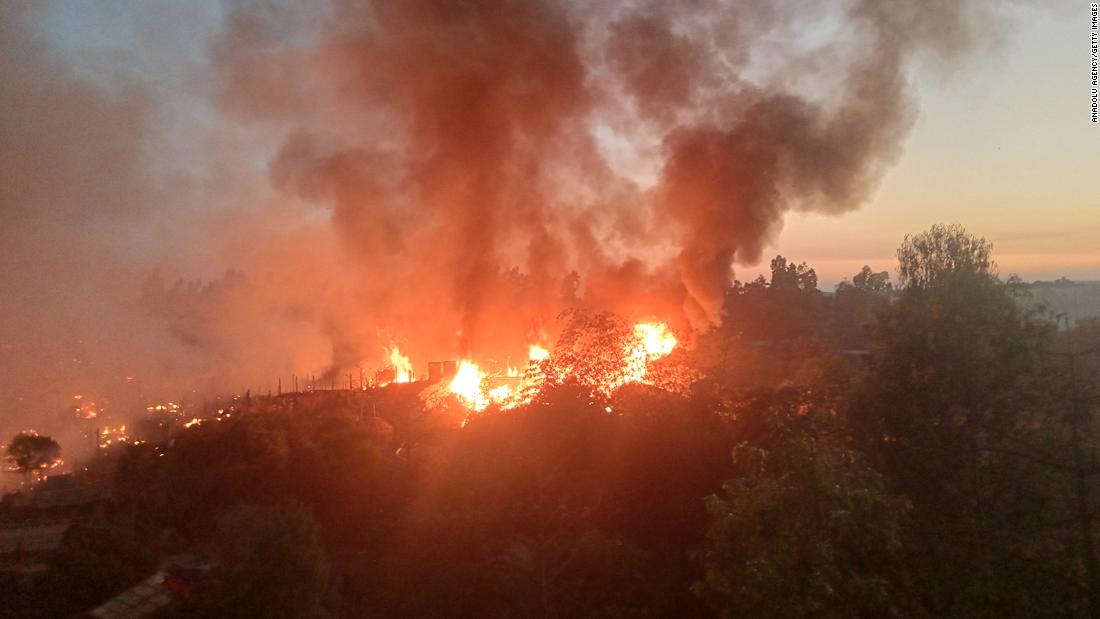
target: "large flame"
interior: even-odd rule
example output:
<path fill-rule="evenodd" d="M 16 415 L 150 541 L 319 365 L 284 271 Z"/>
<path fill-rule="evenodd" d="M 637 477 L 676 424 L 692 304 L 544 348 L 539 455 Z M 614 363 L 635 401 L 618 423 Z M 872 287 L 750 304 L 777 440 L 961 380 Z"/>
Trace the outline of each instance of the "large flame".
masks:
<path fill-rule="evenodd" d="M 488 406 L 490 400 L 483 390 L 483 380 L 485 375 L 476 364 L 470 361 L 462 361 L 450 385 L 450 389 L 464 406 L 472 410 L 480 412 Z"/>
<path fill-rule="evenodd" d="M 640 323 L 634 326 L 635 335 L 641 339 L 641 349 L 649 360 L 653 360 L 670 354 L 677 344 L 677 339 L 668 329 L 667 325 L 658 322 L 656 323 Z"/>
<path fill-rule="evenodd" d="M 552 359 L 552 352 L 539 344 L 532 344 L 529 348 L 527 372 L 521 373 L 511 366 L 502 374 L 489 375 L 471 360 L 465 360 L 461 362 L 449 386 L 449 391 L 454 394 L 463 406 L 473 412 L 482 412 L 493 403 L 506 410 L 525 405 L 548 378 L 539 369 L 539 363 Z M 610 372 L 602 384 L 591 385 L 593 389 L 609 395 L 624 384 L 646 382 L 650 363 L 671 353 L 677 345 L 677 339 L 664 323 L 650 322 L 635 324 L 632 336 L 625 345 L 619 370 Z M 563 381 L 570 375 L 569 369 L 558 372 L 552 380 Z"/>
<path fill-rule="evenodd" d="M 389 353 L 390 362 L 395 372 L 395 377 L 392 382 L 397 383 L 408 383 L 413 381 L 413 370 L 409 357 L 401 354 L 398 348 L 394 346 Z"/>
<path fill-rule="evenodd" d="M 634 338 L 628 347 L 625 362 L 625 371 L 621 384 L 613 386 L 616 388 L 622 384 L 634 382 L 645 383 L 648 372 L 648 364 L 671 353 L 677 344 L 677 340 L 664 323 L 654 322 L 652 323 L 639 323 L 634 326 Z"/>
<path fill-rule="evenodd" d="M 532 344 L 529 348 L 529 361 L 532 363 L 537 363 L 549 358 L 550 356 L 550 351 L 543 347 L 537 344 Z"/>

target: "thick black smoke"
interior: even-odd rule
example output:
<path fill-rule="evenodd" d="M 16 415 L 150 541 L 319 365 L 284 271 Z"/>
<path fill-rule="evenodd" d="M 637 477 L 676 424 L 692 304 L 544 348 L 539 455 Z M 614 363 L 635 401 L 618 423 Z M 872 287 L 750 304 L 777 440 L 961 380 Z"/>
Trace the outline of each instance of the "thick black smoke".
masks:
<path fill-rule="evenodd" d="M 6 2 L 0 9 L 0 304 L 0 359 L 7 371 L 0 407 L 8 419 L 51 392 L 50 410 L 64 407 L 75 390 L 109 390 L 117 402 L 262 386 L 291 373 L 336 376 L 383 363 L 383 348 L 398 344 L 420 365 L 430 359 L 474 355 L 502 359 L 545 337 L 562 307 L 584 305 L 708 327 L 721 322 L 721 297 L 736 264 L 756 262 L 792 209 L 838 213 L 863 204 L 899 153 L 915 113 L 910 83 L 914 62 L 950 63 L 982 41 L 995 20 L 985 2 L 840 0 L 805 7 L 765 1 L 680 0 L 585 3 L 562 0 L 331 0 L 317 3 L 230 2 L 200 61 L 174 68 L 171 54 L 133 53 L 162 63 L 104 83 L 78 73 L 34 32 L 40 5 Z M 176 27 L 165 6 L 149 4 L 145 21 Z M 175 156 L 187 160 L 186 174 L 150 174 Z M 208 282 L 186 282 L 192 271 Z"/>

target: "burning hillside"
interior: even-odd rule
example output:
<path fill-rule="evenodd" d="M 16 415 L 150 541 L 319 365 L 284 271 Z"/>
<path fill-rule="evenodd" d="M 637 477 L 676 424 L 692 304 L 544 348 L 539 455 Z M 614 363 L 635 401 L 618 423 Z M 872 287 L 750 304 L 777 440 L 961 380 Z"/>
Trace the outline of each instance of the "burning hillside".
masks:
<path fill-rule="evenodd" d="M 506 366 L 498 371 L 485 371 L 472 359 L 461 360 L 455 367 L 454 373 L 423 392 L 427 408 L 439 407 L 452 398 L 471 413 L 479 413 L 491 407 L 508 410 L 530 403 L 547 387 L 571 383 L 587 388 L 595 396 L 606 398 L 613 396 L 618 389 L 628 384 L 648 384 L 670 391 L 682 392 L 687 388 L 688 372 L 680 359 L 662 367 L 661 361 L 666 359 L 677 349 L 678 339 L 664 322 L 642 322 L 631 325 L 612 315 L 572 312 L 567 317 L 562 335 L 551 350 L 537 344 L 530 344 L 524 367 Z M 675 367 L 681 379 L 677 382 L 668 380 L 668 367 Z"/>

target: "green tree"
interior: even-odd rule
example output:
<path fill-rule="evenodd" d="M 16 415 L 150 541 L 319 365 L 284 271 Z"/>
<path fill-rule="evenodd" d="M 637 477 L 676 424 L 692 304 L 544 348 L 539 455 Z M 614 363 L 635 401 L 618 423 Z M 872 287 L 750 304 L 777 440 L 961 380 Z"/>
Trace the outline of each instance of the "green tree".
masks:
<path fill-rule="evenodd" d="M 915 235 L 907 235 L 897 251 L 898 271 L 903 287 L 911 289 L 922 289 L 944 284 L 956 279 L 972 281 L 976 278 L 995 278 L 995 266 L 991 258 L 992 246 L 986 239 L 969 234 L 960 224 L 935 224 L 928 231 Z"/>
<path fill-rule="evenodd" d="M 898 300 L 884 307 L 875 326 L 871 364 L 852 418 L 854 431 L 894 489 L 913 500 L 913 536 L 908 546 L 912 567 L 930 613 L 937 616 L 1020 616 L 1059 606 L 1061 599 L 1076 596 L 1056 574 L 1060 547 L 1044 540 L 1059 492 L 1042 466 L 1008 453 L 1051 422 L 1050 375 L 1041 353 L 1052 337 L 1052 325 L 1022 310 L 1016 298 L 1019 287 L 1017 280 L 1003 281 L 996 275 L 989 242 L 966 233 L 961 227 L 938 225 L 923 233 L 907 237 L 898 251 L 902 288 Z"/>
<path fill-rule="evenodd" d="M 870 345 L 870 331 L 879 312 L 883 311 L 890 301 L 893 289 L 888 272 L 875 272 L 866 264 L 850 281 L 846 279 L 837 285 L 832 308 L 832 319 L 831 340 L 841 349 L 867 349 Z"/>
<path fill-rule="evenodd" d="M 129 530 L 101 523 L 75 524 L 67 531 L 57 552 L 50 558 L 47 569 L 35 583 L 34 594 L 45 616 L 60 617 L 91 610 L 151 574 L 156 566 L 156 555 Z"/>
<path fill-rule="evenodd" d="M 902 542 L 902 520 L 908 507 L 905 500 L 890 495 L 880 474 L 867 465 L 859 454 L 842 446 L 814 420 L 824 413 L 792 405 L 768 408 L 756 440 L 738 445 L 733 451 L 733 475 L 723 486 L 722 492 L 706 500 L 712 519 L 709 529 L 710 545 L 703 555 L 705 578 L 694 587 L 725 617 L 841 617 L 882 616 L 897 612 L 901 601 L 897 576 Z"/>
<path fill-rule="evenodd" d="M 713 380 L 725 387 L 739 389 L 778 385 L 790 379 L 802 361 L 804 351 L 818 346 L 829 327 L 827 316 L 827 299 L 817 287 L 817 273 L 805 263 L 796 264 L 781 256 L 777 256 L 770 262 L 771 276 L 769 280 L 762 276 L 748 283 L 737 281 L 727 290 L 724 306 L 725 317 L 721 326 L 702 335 L 693 354 L 696 363 Z"/>
<path fill-rule="evenodd" d="M 10 468 L 23 473 L 25 477 L 33 474 L 37 474 L 42 470 L 56 466 L 61 463 L 61 449 L 59 444 L 50 437 L 38 434 L 32 431 L 17 433 L 7 447 L 7 455 L 6 460 Z"/>
<path fill-rule="evenodd" d="M 198 604 L 205 616 L 232 617 L 261 617 L 294 619 L 324 617 L 329 616 L 334 601 L 331 570 L 316 524 L 308 508 L 295 502 L 267 508 L 238 507 L 225 514 L 214 537 L 213 546 L 220 566 L 212 573 L 210 590 Z"/>

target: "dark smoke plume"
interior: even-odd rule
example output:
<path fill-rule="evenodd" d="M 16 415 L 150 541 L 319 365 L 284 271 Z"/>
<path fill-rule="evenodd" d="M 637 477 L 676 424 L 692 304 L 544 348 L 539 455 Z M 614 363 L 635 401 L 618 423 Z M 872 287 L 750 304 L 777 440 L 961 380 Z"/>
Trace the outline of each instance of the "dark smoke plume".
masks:
<path fill-rule="evenodd" d="M 340 376 L 354 368 L 381 366 L 385 347 L 398 344 L 419 364 L 435 357 L 520 355 L 527 342 L 546 339 L 561 308 L 583 306 L 686 322 L 701 330 L 721 322 L 721 299 L 736 264 L 757 262 L 791 209 L 840 213 L 864 203 L 898 155 L 915 114 L 909 80 L 915 63 L 949 63 L 984 41 L 993 13 L 985 2 L 840 0 L 797 6 L 760 0 L 630 0 L 590 3 L 556 0 L 331 0 L 314 3 L 227 1 L 208 37 L 203 54 L 176 67 L 173 53 L 112 57 L 110 67 L 134 66 L 101 81 L 75 70 L 33 32 L 37 4 L 7 3 L 0 7 L 0 282 L 4 288 L 1 352 L 5 367 L 16 369 L 2 400 L 9 411 L 35 392 L 56 391 L 63 400 L 76 384 L 96 385 L 133 372 L 148 377 L 148 392 L 228 390 L 296 372 Z M 159 24 L 154 40 L 178 39 L 179 6 L 149 5 L 143 24 Z"/>
<path fill-rule="evenodd" d="M 596 9 L 565 1 L 333 2 L 322 19 L 315 41 L 288 45 L 279 16 L 241 8 L 219 50 L 223 65 L 221 103 L 235 114 L 287 127 L 287 137 L 270 170 L 277 188 L 327 207 L 350 250 L 412 284 L 412 295 L 428 292 L 459 321 L 460 349 L 484 343 L 486 321 L 499 330 L 502 272 L 517 265 L 531 285 L 524 293 L 535 311 L 553 310 L 564 276 L 579 271 L 584 298 L 607 300 L 607 285 L 628 304 L 654 287 L 678 297 L 686 316 L 696 328 L 721 322 L 721 296 L 736 262 L 755 263 L 790 209 L 845 211 L 865 202 L 887 166 L 895 160 L 913 116 L 905 73 L 909 58 L 929 51 L 948 57 L 972 47 L 971 23 L 986 12 L 973 3 L 856 2 L 836 4 L 799 20 L 773 3 L 708 1 L 604 3 Z M 767 78 L 746 80 L 759 41 L 805 29 L 817 17 L 841 39 L 751 68 Z M 620 172 L 601 143 L 601 133 L 634 146 L 656 174 L 649 186 Z M 654 247 L 674 250 L 678 281 L 656 281 L 670 274 Z M 325 76 L 308 89 L 290 75 Z M 317 106 L 336 112 L 329 122 L 312 117 Z"/>

